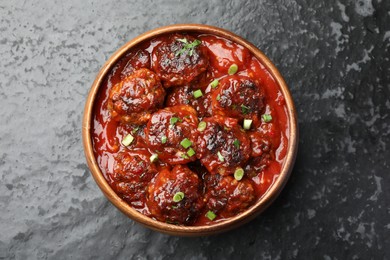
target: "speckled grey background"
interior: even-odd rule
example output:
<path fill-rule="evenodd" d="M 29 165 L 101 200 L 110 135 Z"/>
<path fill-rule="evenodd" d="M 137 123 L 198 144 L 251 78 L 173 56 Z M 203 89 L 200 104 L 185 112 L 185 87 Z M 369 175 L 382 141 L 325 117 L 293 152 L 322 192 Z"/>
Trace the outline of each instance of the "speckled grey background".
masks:
<path fill-rule="evenodd" d="M 0 259 L 264 259 L 390 259 L 390 188 L 390 0 L 329 1 L 325 0 L 199 1 L 121 1 L 36 1 L 0 0 Z M 288 185 L 276 202 L 262 215 L 250 223 L 229 233 L 207 238 L 177 238 L 148 230 L 125 217 L 106 200 L 91 177 L 84 158 L 81 137 L 81 122 L 84 103 L 90 86 L 103 63 L 116 49 L 140 33 L 164 25 L 183 22 L 203 23 L 222 27 L 243 36 L 263 50 L 278 66 L 290 87 L 297 106 L 301 136 L 297 162 Z"/>

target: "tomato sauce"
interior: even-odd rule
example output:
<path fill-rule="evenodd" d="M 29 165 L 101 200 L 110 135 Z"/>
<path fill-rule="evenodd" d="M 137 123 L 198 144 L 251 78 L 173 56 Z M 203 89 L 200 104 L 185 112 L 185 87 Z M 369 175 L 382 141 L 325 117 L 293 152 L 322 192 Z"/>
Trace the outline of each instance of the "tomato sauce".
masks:
<path fill-rule="evenodd" d="M 287 110 L 281 90 L 267 69 L 244 47 L 221 37 L 207 34 L 191 34 L 164 35 L 143 43 L 130 51 L 116 64 L 102 84 L 94 108 L 92 134 L 95 157 L 108 183 L 118 195 L 136 210 L 154 219 L 178 225 L 211 225 L 245 211 L 263 196 L 278 177 L 285 159 L 288 145 L 288 130 Z M 244 121 L 251 122 L 249 129 L 244 129 Z M 238 70 L 229 74 L 233 64 Z"/>

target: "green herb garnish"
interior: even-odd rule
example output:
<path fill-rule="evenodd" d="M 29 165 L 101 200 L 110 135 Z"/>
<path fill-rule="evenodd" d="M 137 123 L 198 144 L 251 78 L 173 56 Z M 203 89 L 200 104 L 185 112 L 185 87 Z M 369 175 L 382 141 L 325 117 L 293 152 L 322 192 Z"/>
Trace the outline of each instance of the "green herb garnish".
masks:
<path fill-rule="evenodd" d="M 132 130 L 132 133 L 134 134 L 141 128 L 138 126 L 136 127 Z"/>
<path fill-rule="evenodd" d="M 240 143 L 238 139 L 235 139 L 233 143 L 234 146 L 238 149 L 240 147 Z"/>
<path fill-rule="evenodd" d="M 228 72 L 229 75 L 234 75 L 238 70 L 238 68 L 237 64 L 233 64 L 229 67 Z"/>
<path fill-rule="evenodd" d="M 244 115 L 249 113 L 250 109 L 248 106 L 242 105 L 241 106 L 242 115 L 243 113 Z"/>
<path fill-rule="evenodd" d="M 207 123 L 205 121 L 201 121 L 198 125 L 198 131 L 204 131 L 206 128 L 207 127 Z"/>
<path fill-rule="evenodd" d="M 249 130 L 251 128 L 252 120 L 248 119 L 244 119 L 243 123 L 243 127 L 245 130 Z"/>
<path fill-rule="evenodd" d="M 122 144 L 125 146 L 128 146 L 133 142 L 134 138 L 131 134 L 129 134 L 122 140 Z"/>
<path fill-rule="evenodd" d="M 179 143 L 186 149 L 192 145 L 192 143 L 189 139 L 186 138 L 184 139 Z"/>
<path fill-rule="evenodd" d="M 181 156 L 183 159 L 189 159 L 189 158 L 186 154 L 182 153 Z"/>
<path fill-rule="evenodd" d="M 218 150 L 217 154 L 219 161 L 224 162 L 225 159 L 224 158 L 220 152 Z"/>
<path fill-rule="evenodd" d="M 175 125 L 180 119 L 176 117 L 171 117 L 170 119 L 170 123 L 171 125 Z"/>
<path fill-rule="evenodd" d="M 190 43 L 187 39 L 183 38 L 185 39 L 177 39 L 177 41 L 184 43 L 183 48 L 178 51 L 177 51 L 175 55 L 177 56 L 181 55 L 185 53 L 188 53 L 190 57 L 191 56 L 193 55 L 193 50 L 194 52 L 195 47 L 201 44 L 201 41 L 197 39 Z"/>
<path fill-rule="evenodd" d="M 157 161 L 158 159 L 158 154 L 154 154 L 150 156 L 150 162 L 152 162 L 152 163 Z"/>
<path fill-rule="evenodd" d="M 269 114 L 263 114 L 262 117 L 263 121 L 267 123 L 271 121 L 272 120 L 272 116 Z"/>
<path fill-rule="evenodd" d="M 241 168 L 237 168 L 234 173 L 234 178 L 238 181 L 239 181 L 243 178 L 244 174 L 244 170 Z"/>
<path fill-rule="evenodd" d="M 167 137 L 166 136 L 162 136 L 161 139 L 161 143 L 164 144 L 167 142 Z"/>
<path fill-rule="evenodd" d="M 191 156 L 195 155 L 195 150 L 193 148 L 189 148 L 187 152 L 187 154 L 189 157 L 193 157 Z"/>
<path fill-rule="evenodd" d="M 183 192 L 177 192 L 173 197 L 173 201 L 175 202 L 179 202 L 184 199 L 184 195 L 185 196 Z"/>
<path fill-rule="evenodd" d="M 219 82 L 219 81 L 220 80 L 217 79 L 213 80 L 210 84 L 210 85 L 212 88 L 216 88 L 218 86 Z"/>
<path fill-rule="evenodd" d="M 212 221 L 213 220 L 216 218 L 216 214 L 214 212 L 210 211 L 208 211 L 205 215 L 208 219 Z"/>
<path fill-rule="evenodd" d="M 195 98 L 199 98 L 199 97 L 203 96 L 203 94 L 201 90 L 200 89 L 195 91 L 194 90 L 193 95 Z"/>

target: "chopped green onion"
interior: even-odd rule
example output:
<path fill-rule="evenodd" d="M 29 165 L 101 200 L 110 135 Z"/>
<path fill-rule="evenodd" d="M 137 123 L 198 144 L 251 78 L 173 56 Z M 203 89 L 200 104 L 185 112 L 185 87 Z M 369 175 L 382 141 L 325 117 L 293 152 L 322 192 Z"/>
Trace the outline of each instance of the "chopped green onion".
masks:
<path fill-rule="evenodd" d="M 250 108 L 248 106 L 242 105 L 241 106 L 242 114 L 244 114 L 244 115 L 249 113 Z"/>
<path fill-rule="evenodd" d="M 234 140 L 233 144 L 237 149 L 240 147 L 240 143 L 238 139 L 235 139 L 235 142 Z"/>
<path fill-rule="evenodd" d="M 189 159 L 189 158 L 186 154 L 182 153 L 181 156 L 183 159 Z"/>
<path fill-rule="evenodd" d="M 234 173 L 234 178 L 238 181 L 239 181 L 243 178 L 244 174 L 244 170 L 241 168 L 237 168 Z"/>
<path fill-rule="evenodd" d="M 162 136 L 161 141 L 162 144 L 165 144 L 167 141 L 167 137 L 166 136 Z"/>
<path fill-rule="evenodd" d="M 184 195 L 185 196 L 183 192 L 177 192 L 173 197 L 173 201 L 175 202 L 179 202 L 184 199 Z"/>
<path fill-rule="evenodd" d="M 251 128 L 252 120 L 248 119 L 244 119 L 243 123 L 243 127 L 245 130 L 249 130 Z"/>
<path fill-rule="evenodd" d="M 190 158 L 192 156 L 195 155 L 195 150 L 193 148 L 189 148 L 191 149 L 188 149 L 187 154 Z"/>
<path fill-rule="evenodd" d="M 224 158 L 220 152 L 218 150 L 217 154 L 218 158 L 221 162 L 224 162 L 225 159 Z"/>
<path fill-rule="evenodd" d="M 208 219 L 212 221 L 213 220 L 216 218 L 216 214 L 214 212 L 210 211 L 208 211 L 205 215 Z"/>
<path fill-rule="evenodd" d="M 193 144 L 192 143 L 189 139 L 185 138 L 186 139 L 183 139 L 180 143 L 183 147 L 187 149 L 189 147 Z"/>
<path fill-rule="evenodd" d="M 202 42 L 198 39 L 197 39 L 193 41 L 192 45 L 195 47 L 201 44 Z"/>
<path fill-rule="evenodd" d="M 221 97 L 219 93 L 216 99 L 218 102 L 221 98 Z"/>
<path fill-rule="evenodd" d="M 187 49 L 183 48 L 179 50 L 175 53 L 175 56 L 179 56 L 185 52 L 186 50 Z"/>
<path fill-rule="evenodd" d="M 213 80 L 210 84 L 210 85 L 212 88 L 216 88 L 218 86 L 219 82 L 219 81 L 220 80 L 217 79 Z"/>
<path fill-rule="evenodd" d="M 150 162 L 152 162 L 152 163 L 157 161 L 158 159 L 158 154 L 152 154 L 150 157 Z"/>
<path fill-rule="evenodd" d="M 229 75 L 234 75 L 238 70 L 238 68 L 237 64 L 233 64 L 229 67 L 228 72 Z"/>
<path fill-rule="evenodd" d="M 263 114 L 262 117 L 263 121 L 267 123 L 271 121 L 272 120 L 272 116 L 269 114 Z"/>
<path fill-rule="evenodd" d="M 199 97 L 203 96 L 203 94 L 201 90 L 200 89 L 195 91 L 194 90 L 193 95 L 195 98 L 199 98 Z"/>
<path fill-rule="evenodd" d="M 138 131 L 140 127 L 138 126 L 136 127 L 132 130 L 132 133 L 134 134 Z"/>
<path fill-rule="evenodd" d="M 187 39 L 183 38 L 185 39 L 177 39 L 177 41 L 184 43 L 184 46 L 179 50 L 175 53 L 175 56 L 178 56 L 186 52 L 188 52 L 189 56 L 192 56 L 194 51 L 195 47 L 201 44 L 201 41 L 197 39 L 195 40 L 191 43 L 188 42 Z"/>
<path fill-rule="evenodd" d="M 125 146 L 128 146 L 133 142 L 134 138 L 131 134 L 129 134 L 122 140 L 122 144 Z"/>
<path fill-rule="evenodd" d="M 179 120 L 179 118 L 175 117 L 171 117 L 170 119 L 170 123 L 171 125 L 175 125 Z"/>
<path fill-rule="evenodd" d="M 204 131 L 206 128 L 207 127 L 207 123 L 205 121 L 201 121 L 198 125 L 198 131 Z"/>

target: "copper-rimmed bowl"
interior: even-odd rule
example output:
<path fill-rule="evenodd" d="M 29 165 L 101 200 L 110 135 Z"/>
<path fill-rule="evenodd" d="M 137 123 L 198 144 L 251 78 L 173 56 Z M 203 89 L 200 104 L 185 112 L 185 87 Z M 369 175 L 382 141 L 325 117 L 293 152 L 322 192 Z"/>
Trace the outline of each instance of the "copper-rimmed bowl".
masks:
<path fill-rule="evenodd" d="M 291 95 L 287 86 L 283 78 L 277 69 L 269 59 L 259 50 L 252 44 L 238 36 L 226 30 L 211 26 L 194 24 L 178 24 L 159 28 L 145 33 L 128 42 L 112 55 L 99 72 L 90 90 L 86 103 L 84 112 L 82 132 L 85 155 L 90 169 L 96 182 L 107 198 L 120 210 L 130 218 L 154 230 L 169 234 L 187 236 L 198 236 L 215 234 L 235 228 L 251 220 L 261 213 L 272 203 L 282 190 L 290 175 L 295 160 L 297 149 L 298 135 L 296 113 Z M 251 207 L 245 211 L 227 220 L 210 225 L 204 226 L 179 226 L 158 221 L 148 217 L 136 211 L 118 196 L 106 181 L 94 155 L 91 131 L 94 103 L 97 98 L 99 90 L 105 78 L 120 59 L 133 48 L 142 42 L 149 40 L 164 33 L 191 32 L 209 34 L 220 36 L 237 43 L 247 48 L 267 69 L 271 74 L 279 86 L 285 100 L 289 125 L 288 130 L 288 145 L 286 157 L 280 173 L 278 177 L 266 193 Z"/>

